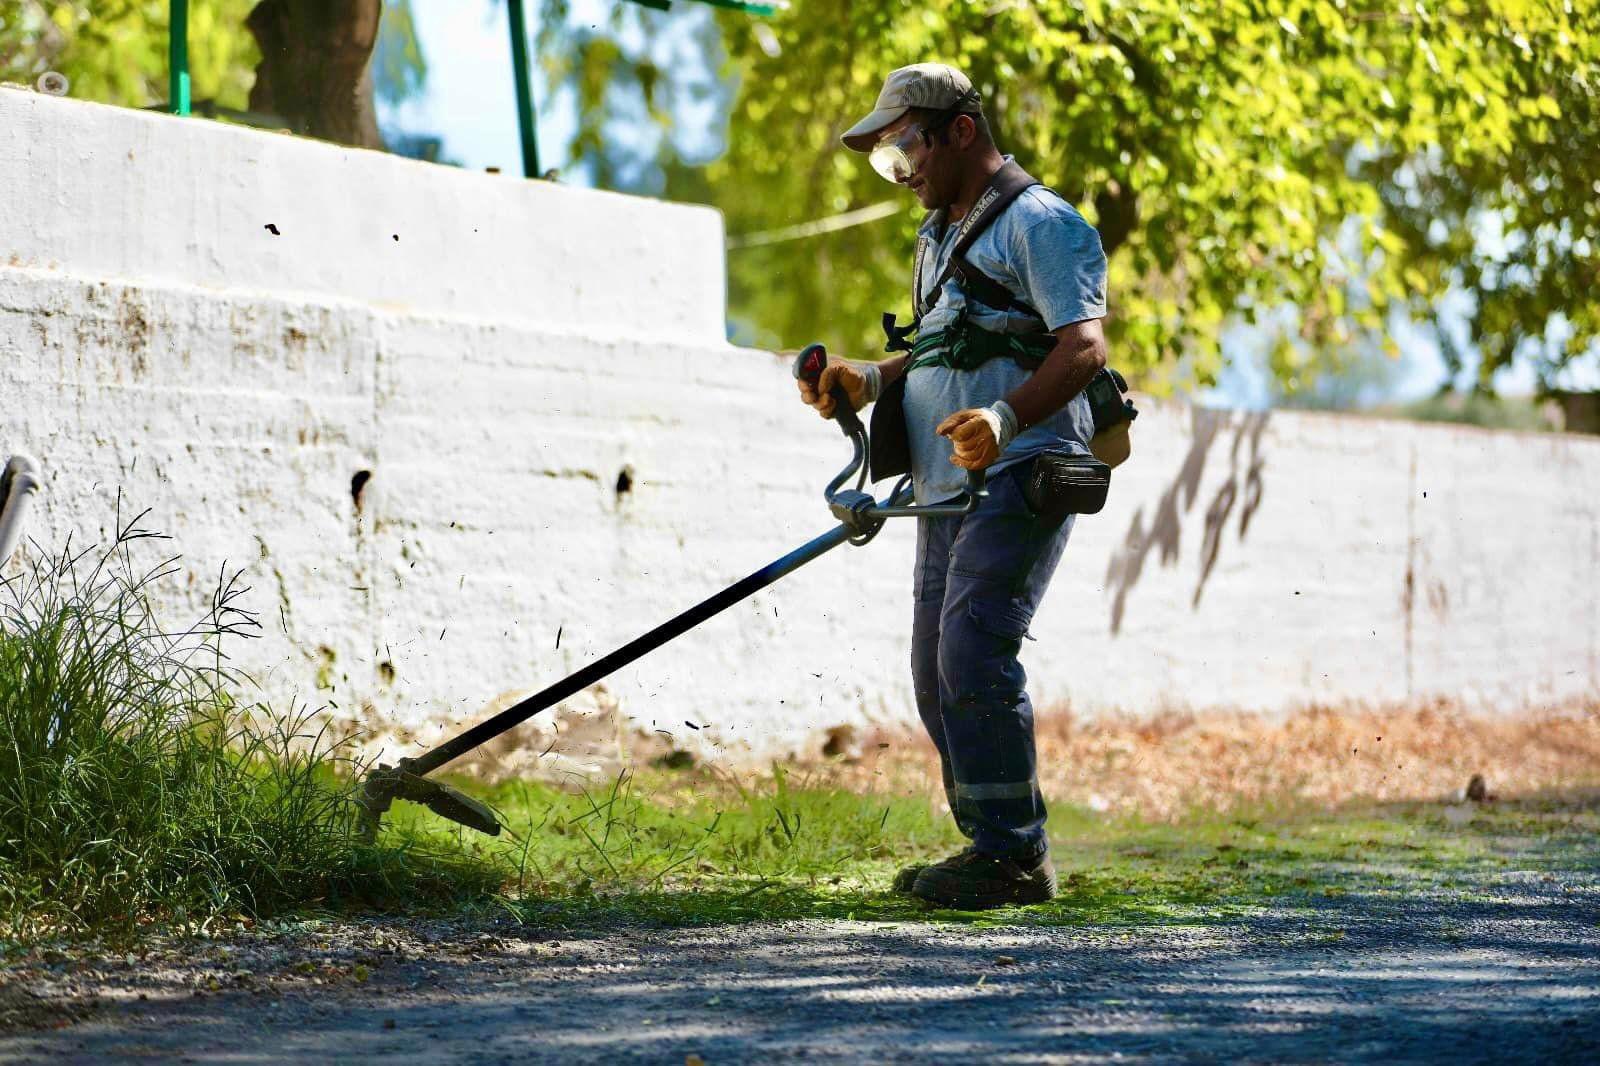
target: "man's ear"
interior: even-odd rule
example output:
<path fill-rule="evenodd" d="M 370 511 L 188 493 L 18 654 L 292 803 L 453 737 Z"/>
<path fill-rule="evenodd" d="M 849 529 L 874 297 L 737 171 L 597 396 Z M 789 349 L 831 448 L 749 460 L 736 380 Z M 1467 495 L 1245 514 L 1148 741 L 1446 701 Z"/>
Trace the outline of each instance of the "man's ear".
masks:
<path fill-rule="evenodd" d="M 952 122 L 950 126 L 958 146 L 963 149 L 969 148 L 975 143 L 977 136 L 977 127 L 971 115 L 967 113 L 959 113 Z"/>

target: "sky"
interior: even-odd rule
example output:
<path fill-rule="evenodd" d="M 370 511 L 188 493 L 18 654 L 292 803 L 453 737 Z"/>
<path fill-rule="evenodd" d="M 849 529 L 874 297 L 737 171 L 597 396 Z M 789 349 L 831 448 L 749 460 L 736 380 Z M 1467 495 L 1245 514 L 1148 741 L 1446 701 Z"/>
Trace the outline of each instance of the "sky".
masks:
<path fill-rule="evenodd" d="M 442 136 L 444 157 L 470 168 L 498 167 L 505 174 L 520 174 L 522 169 L 507 16 L 504 3 L 491 0 L 411 0 L 419 37 L 429 66 L 428 83 L 421 96 L 398 107 L 379 107 L 383 126 Z M 1266 342 L 1261 332 L 1236 326 L 1227 333 L 1224 346 L 1237 356 L 1216 386 L 1200 399 L 1223 406 L 1257 409 L 1268 406 L 1273 398 L 1264 362 Z M 1382 401 L 1404 403 L 1436 392 L 1446 370 L 1430 329 L 1395 320 L 1390 326 L 1401 353 Z M 565 168 L 562 150 L 576 129 L 571 99 L 560 94 L 553 96 L 534 61 L 540 167 Z M 1504 396 L 1533 393 L 1536 379 L 1529 364 L 1517 364 L 1497 375 L 1496 386 Z M 617 0 L 572 0 L 573 18 L 599 24 Z M 1585 367 L 1577 368 L 1565 383 L 1570 388 L 1600 389 L 1599 354 Z M 1446 329 L 1453 328 L 1471 302 L 1464 293 L 1452 293 L 1441 306 Z M 530 36 L 537 36 L 538 0 L 527 0 Z M 674 9 L 674 17 L 703 17 L 693 5 L 679 4 Z M 563 168 L 561 180 L 587 185 L 584 173 Z M 1468 368 L 1459 383 L 1470 386 L 1472 374 Z M 640 131 L 641 139 L 657 135 L 653 129 Z"/>
<path fill-rule="evenodd" d="M 411 0 L 414 19 L 429 69 L 427 84 L 421 96 L 398 107 L 380 106 L 380 121 L 385 127 L 396 126 L 410 132 L 443 136 L 445 156 L 471 169 L 497 167 L 507 174 L 520 174 L 522 166 L 507 14 L 504 4 L 481 0 Z M 572 136 L 574 124 L 568 113 L 550 113 L 540 106 L 537 121 L 542 167 L 560 164 L 553 150 Z M 545 104 L 550 97 L 535 64 L 535 104 Z M 530 36 L 536 34 L 537 0 L 529 0 Z"/>
<path fill-rule="evenodd" d="M 443 137 L 445 157 L 473 170 L 495 167 L 508 174 L 521 174 L 522 166 L 508 17 L 504 0 L 410 0 L 418 36 L 429 67 L 427 83 L 422 94 L 398 107 L 379 104 L 380 122 L 385 126 Z M 589 184 L 586 174 L 570 166 L 563 150 L 576 131 L 575 105 L 570 93 L 552 93 L 535 55 L 532 61 L 540 169 L 558 168 L 562 182 Z M 678 114 L 679 138 L 692 151 L 719 142 L 719 131 L 695 129 L 711 116 L 711 107 Z M 571 0 L 571 21 L 600 27 L 621 0 Z M 676 22 L 701 22 L 710 16 L 710 8 L 679 3 L 669 16 Z M 525 0 L 531 55 L 539 30 L 539 0 Z M 648 144 L 659 135 L 652 123 L 642 122 L 637 134 L 640 144 Z"/>

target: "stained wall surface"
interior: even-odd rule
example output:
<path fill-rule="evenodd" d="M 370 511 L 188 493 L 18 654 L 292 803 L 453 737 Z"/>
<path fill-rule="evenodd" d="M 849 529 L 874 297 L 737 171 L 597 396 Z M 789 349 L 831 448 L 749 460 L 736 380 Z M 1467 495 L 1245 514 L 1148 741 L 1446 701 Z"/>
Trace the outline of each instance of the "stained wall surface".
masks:
<path fill-rule="evenodd" d="M 136 511 L 184 557 L 160 602 L 175 618 L 201 611 L 222 570 L 240 569 L 262 635 L 233 649 L 275 705 L 319 705 L 403 753 L 555 680 L 831 527 L 820 489 L 849 455 L 842 438 L 796 402 L 784 360 L 726 344 L 721 220 L 711 210 L 431 166 L 272 134 L 0 90 L 0 432 L 0 453 L 29 452 L 43 462 L 47 486 L 11 575 L 45 552 L 108 537 Z M 1600 441 L 1310 414 L 1246 414 L 1143 401 L 1133 460 L 1117 471 L 1108 509 L 1081 521 L 1023 654 L 1037 703 L 1087 714 L 1449 698 L 1503 712 L 1600 692 Z M 865 548 L 842 547 L 568 703 L 568 716 L 606 710 L 680 743 L 760 756 L 817 748 L 830 726 L 915 720 L 907 673 L 912 530 L 902 521 Z"/>

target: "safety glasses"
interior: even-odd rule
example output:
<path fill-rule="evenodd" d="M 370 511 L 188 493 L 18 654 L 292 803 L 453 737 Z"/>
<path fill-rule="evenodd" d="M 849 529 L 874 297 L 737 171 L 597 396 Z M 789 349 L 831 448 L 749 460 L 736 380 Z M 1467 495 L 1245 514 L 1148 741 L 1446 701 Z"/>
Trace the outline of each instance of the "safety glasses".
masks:
<path fill-rule="evenodd" d="M 869 153 L 868 160 L 873 169 L 889 182 L 899 184 L 910 178 L 916 171 L 917 167 L 910 154 L 920 145 L 924 149 L 931 147 L 932 135 L 952 122 L 961 112 L 961 108 L 977 95 L 976 89 L 971 89 L 960 97 L 950 106 L 922 125 L 913 124 L 892 135 L 886 135 Z"/>
<path fill-rule="evenodd" d="M 910 178 L 916 169 L 909 152 L 920 142 L 926 146 L 928 139 L 922 128 L 912 124 L 892 136 L 887 136 L 872 148 L 868 156 L 869 163 L 878 174 L 891 183 L 899 184 Z"/>

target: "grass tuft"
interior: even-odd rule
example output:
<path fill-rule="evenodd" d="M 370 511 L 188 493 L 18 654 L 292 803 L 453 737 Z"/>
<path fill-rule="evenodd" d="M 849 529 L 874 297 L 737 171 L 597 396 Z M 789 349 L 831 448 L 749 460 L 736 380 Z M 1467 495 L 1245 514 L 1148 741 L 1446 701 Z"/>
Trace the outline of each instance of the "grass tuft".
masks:
<path fill-rule="evenodd" d="M 824 769 L 802 778 L 779 767 L 751 782 L 699 771 L 688 775 L 622 773 L 602 786 L 580 782 L 570 791 L 532 783 L 506 783 L 489 790 L 459 781 L 497 807 L 510 832 L 500 841 L 453 829 L 412 805 L 398 805 L 393 815 L 400 831 L 461 843 L 507 870 L 503 903 L 515 915 L 530 922 L 577 926 L 628 923 L 675 926 L 806 918 L 1067 926 L 1199 926 L 1236 922 L 1268 908 L 1315 917 L 1333 900 L 1355 896 L 1371 907 L 1404 909 L 1424 897 L 1455 894 L 1459 882 L 1488 883 L 1508 869 L 1549 870 L 1596 866 L 1593 832 L 1600 826 L 1600 793 L 1576 792 L 1455 809 L 1433 802 L 1354 802 L 1340 808 L 1290 801 L 1195 809 L 1168 821 L 1096 812 L 1059 803 L 1052 806 L 1050 826 L 1061 891 L 1051 904 L 978 913 L 933 910 L 888 890 L 896 867 L 908 861 L 940 857 L 964 843 L 922 790 L 900 796 L 843 787 Z"/>
<path fill-rule="evenodd" d="M 239 601 L 246 590 L 224 573 L 201 616 L 178 630 L 167 628 L 152 606 L 150 589 L 177 572 L 176 558 L 163 557 L 150 567 L 139 562 L 163 537 L 120 518 L 112 546 L 44 556 L 0 584 L 0 924 L 9 938 L 124 936 L 154 924 L 200 927 L 237 916 L 259 917 L 294 908 L 443 902 L 487 893 L 500 883 L 501 871 L 468 855 L 401 835 L 374 849 L 356 845 L 352 783 L 360 771 L 311 710 L 280 717 L 236 699 L 248 682 L 231 667 L 223 646 L 258 627 Z"/>

